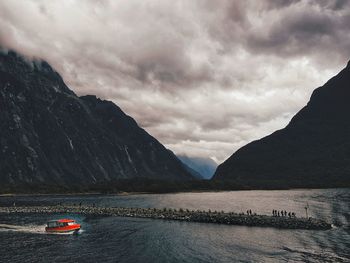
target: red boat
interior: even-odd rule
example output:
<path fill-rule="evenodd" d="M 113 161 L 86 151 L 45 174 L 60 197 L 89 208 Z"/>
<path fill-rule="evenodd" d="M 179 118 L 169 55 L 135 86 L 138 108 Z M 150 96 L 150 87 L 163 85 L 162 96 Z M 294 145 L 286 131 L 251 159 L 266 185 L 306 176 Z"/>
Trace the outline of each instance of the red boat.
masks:
<path fill-rule="evenodd" d="M 47 223 L 47 227 L 45 228 L 46 232 L 57 233 L 68 233 L 72 232 L 72 233 L 80 231 L 81 225 L 76 223 L 75 220 L 69 219 L 60 219 L 58 220 L 52 220 Z"/>

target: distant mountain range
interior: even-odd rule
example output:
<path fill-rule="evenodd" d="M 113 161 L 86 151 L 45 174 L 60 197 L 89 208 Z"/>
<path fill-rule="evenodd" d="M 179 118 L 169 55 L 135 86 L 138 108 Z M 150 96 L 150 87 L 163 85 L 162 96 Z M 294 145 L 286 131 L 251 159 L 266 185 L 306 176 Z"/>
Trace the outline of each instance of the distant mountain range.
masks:
<path fill-rule="evenodd" d="M 156 191 L 160 192 L 189 190 L 194 189 L 198 190 L 307 187 L 329 187 L 350 186 L 350 64 L 323 86 L 314 91 L 308 104 L 292 118 L 291 122 L 285 128 L 241 148 L 216 169 L 217 165 L 212 159 L 196 158 L 181 155 L 177 157 L 143 129 L 138 126 L 134 119 L 127 115 L 114 103 L 91 96 L 78 96 L 66 86 L 62 78 L 44 61 L 31 61 L 12 51 L 0 51 L 0 192 L 20 192 L 24 189 L 32 189 L 34 193 L 39 189 L 59 189 L 89 189 L 115 191 L 121 185 L 129 191 Z M 210 181 L 194 179 L 210 179 L 216 168 L 214 176 Z"/>
<path fill-rule="evenodd" d="M 223 163 L 219 166 L 214 176 L 214 180 L 229 180 L 244 185 L 255 188 L 307 187 L 333 187 L 350 186 L 350 61 L 347 67 L 321 87 L 314 91 L 308 104 L 292 118 L 291 122 L 284 129 L 277 131 L 266 137 L 248 144 L 237 151 Z"/>
<path fill-rule="evenodd" d="M 111 102 L 99 99 L 94 96 L 85 96 L 79 97 L 66 86 L 60 75 L 51 68 L 49 64 L 43 61 L 30 61 L 13 52 L 0 51 L 0 182 L 0 189 L 13 189 L 17 187 L 56 186 L 61 186 L 69 189 L 73 185 L 86 185 L 104 183 L 119 179 L 142 178 L 148 178 L 164 180 L 190 180 L 194 178 L 182 162 L 169 150 L 144 130 L 138 126 L 134 119 L 127 115 L 117 106 Z"/>
<path fill-rule="evenodd" d="M 216 162 L 210 158 L 191 157 L 184 155 L 177 155 L 177 156 L 182 162 L 195 171 L 194 176 L 195 176 L 200 179 L 211 179 L 217 167 L 218 166 Z"/>

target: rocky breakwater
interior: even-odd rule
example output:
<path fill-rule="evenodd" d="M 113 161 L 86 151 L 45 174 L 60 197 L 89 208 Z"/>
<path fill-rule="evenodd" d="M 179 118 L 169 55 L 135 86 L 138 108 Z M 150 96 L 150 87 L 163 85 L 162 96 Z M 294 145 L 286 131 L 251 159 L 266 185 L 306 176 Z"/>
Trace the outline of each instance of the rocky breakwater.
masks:
<path fill-rule="evenodd" d="M 0 207 L 0 213 L 24 213 L 28 214 L 33 213 L 60 213 L 76 213 L 86 215 L 115 216 L 124 217 L 147 218 L 153 219 L 174 220 L 191 222 L 210 223 L 233 225 L 255 226 L 260 227 L 271 227 L 287 229 L 299 229 L 322 230 L 326 230 L 331 228 L 332 225 L 323 220 L 314 218 L 282 217 L 277 217 L 265 215 L 248 215 L 231 212 L 204 211 L 183 209 L 171 209 L 166 208 L 162 209 L 152 208 L 136 208 L 114 207 L 68 206 L 24 206 L 20 207 Z"/>

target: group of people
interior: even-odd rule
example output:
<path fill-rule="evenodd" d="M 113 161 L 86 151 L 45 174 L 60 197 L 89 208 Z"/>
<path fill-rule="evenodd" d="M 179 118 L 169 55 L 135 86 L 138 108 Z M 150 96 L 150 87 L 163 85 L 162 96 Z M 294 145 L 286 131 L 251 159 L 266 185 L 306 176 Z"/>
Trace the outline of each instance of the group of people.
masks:
<path fill-rule="evenodd" d="M 253 214 L 251 209 L 250 209 L 246 211 L 247 215 L 256 215 L 256 213 Z"/>
<path fill-rule="evenodd" d="M 288 216 L 289 218 L 294 217 L 296 217 L 296 214 L 293 212 L 288 212 L 284 210 L 285 211 L 281 210 L 282 211 L 277 210 L 273 210 L 272 213 L 273 216 L 280 217 L 280 216 L 282 217 L 286 217 Z"/>

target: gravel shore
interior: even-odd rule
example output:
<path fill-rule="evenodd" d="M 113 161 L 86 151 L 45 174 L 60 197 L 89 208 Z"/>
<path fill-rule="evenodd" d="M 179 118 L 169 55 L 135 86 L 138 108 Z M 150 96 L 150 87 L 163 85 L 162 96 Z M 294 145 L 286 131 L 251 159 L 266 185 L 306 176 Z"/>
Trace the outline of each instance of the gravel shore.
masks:
<path fill-rule="evenodd" d="M 332 225 L 323 220 L 312 218 L 282 217 L 263 215 L 248 215 L 231 212 L 204 211 L 181 209 L 170 209 L 166 208 L 162 209 L 150 208 L 135 208 L 113 207 L 104 208 L 100 207 L 82 206 L 23 206 L 21 207 L 0 207 L 0 213 L 29 213 L 76 213 L 86 215 L 117 216 L 122 217 L 148 218 L 153 219 L 174 220 L 192 222 L 211 223 L 231 225 L 238 225 L 264 227 L 270 227 L 286 229 L 299 229 L 322 230 L 326 230 L 331 228 Z"/>

